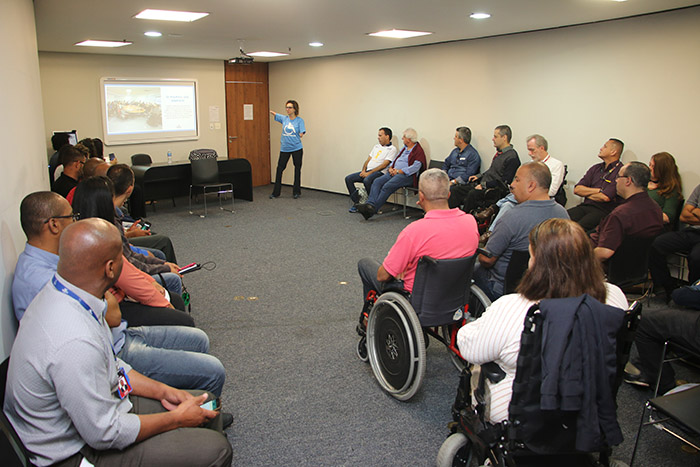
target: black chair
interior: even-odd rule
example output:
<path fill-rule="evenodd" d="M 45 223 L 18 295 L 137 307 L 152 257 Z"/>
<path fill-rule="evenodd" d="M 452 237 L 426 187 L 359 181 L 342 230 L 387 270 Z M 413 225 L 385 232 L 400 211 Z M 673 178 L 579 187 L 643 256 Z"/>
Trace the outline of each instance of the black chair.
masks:
<path fill-rule="evenodd" d="M 495 425 L 485 419 L 486 404 L 485 399 L 486 381 L 499 382 L 505 377 L 505 372 L 494 362 L 481 365 L 477 388 L 473 389 L 477 404 L 472 403 L 471 373 L 468 367 L 462 372 L 455 402 L 452 408 L 453 422 L 448 424 L 451 434 L 439 449 L 437 460 L 438 467 L 457 465 L 483 465 L 488 458 L 492 466 L 515 466 L 517 459 L 523 460 L 529 457 L 532 462 L 526 465 L 572 465 L 572 457 L 588 459 L 590 454 L 576 450 L 578 411 L 540 410 L 540 403 L 542 376 L 541 360 L 544 324 L 544 319 L 538 305 L 534 305 L 528 310 L 525 320 L 509 411 L 509 419 Z M 614 417 L 615 399 L 640 316 L 642 305 L 635 301 L 626 312 L 609 323 L 608 334 L 615 333 L 615 378 L 596 373 L 595 377 L 602 378 L 601 385 L 610 384 L 610 393 L 599 393 L 607 403 L 608 409 Z M 601 442 L 593 450 L 599 452 L 598 465 L 608 466 L 621 465 L 610 458 L 612 450 L 601 436 Z M 556 456 L 561 461 L 556 464 L 543 460 L 540 456 Z M 596 311 L 601 314 L 616 313 L 610 306 Z M 540 302 L 560 303 L 562 298 Z M 609 343 L 608 339 L 602 339 L 602 343 Z M 591 427 L 582 425 L 585 430 Z"/>
<path fill-rule="evenodd" d="M 234 212 L 234 192 L 232 183 L 219 181 L 218 164 L 215 158 L 204 158 L 191 160 L 192 180 L 189 193 L 189 211 L 192 215 L 192 187 L 201 188 L 204 196 L 204 214 L 199 217 L 206 217 L 207 211 L 207 206 L 206 195 L 214 193 L 218 195 L 220 209 Z M 223 208 L 221 201 L 221 195 L 227 193 L 231 194 L 232 206 L 230 210 Z"/>
<path fill-rule="evenodd" d="M 358 355 L 363 362 L 369 360 L 373 372 L 381 387 L 396 399 L 404 401 L 413 397 L 421 385 L 425 370 L 426 360 L 425 349 L 427 336 L 432 336 L 448 348 L 456 366 L 461 369 L 463 365 L 457 365 L 457 361 L 462 362 L 455 344 L 456 330 L 468 319 L 480 315 L 491 303 L 484 293 L 470 282 L 476 255 L 466 258 L 438 260 L 425 256 L 420 259 L 417 267 L 413 292 L 410 296 L 406 291 L 387 291 L 377 298 L 371 291 L 360 316 Z"/>
<path fill-rule="evenodd" d="M 131 162 L 132 166 L 136 165 L 137 166 L 151 166 L 152 164 L 152 158 L 147 154 L 143 153 L 139 153 L 131 156 Z"/>
<path fill-rule="evenodd" d="M 528 250 L 517 250 L 513 252 L 507 267 L 504 280 L 504 291 L 503 295 L 514 293 L 528 267 L 530 255 Z"/>
<path fill-rule="evenodd" d="M 700 358 L 700 354 L 679 344 L 672 341 L 665 341 L 656 380 L 653 398 L 647 401 L 643 409 L 641 418 L 630 463 L 631 467 L 635 459 L 637 450 L 643 427 L 653 425 L 680 440 L 700 452 L 700 385 L 681 391 L 659 396 L 658 391 L 663 367 L 666 363 L 686 357 Z M 668 350 L 673 350 L 675 356 L 668 357 Z M 688 439 L 691 434 L 695 440 Z M 662 415 L 656 418 L 655 415 Z M 685 432 L 683 435 L 679 431 Z"/>
<path fill-rule="evenodd" d="M 606 273 L 608 282 L 616 285 L 625 291 L 630 289 L 635 285 L 643 284 L 643 292 L 640 298 L 646 297 L 649 293 L 651 289 L 651 282 L 649 279 L 649 254 L 654 237 L 626 237 L 612 256 L 607 262 Z"/>
<path fill-rule="evenodd" d="M 0 436 L 0 459 L 2 459 L 2 465 L 6 467 L 28 467 L 33 465 L 30 461 L 28 452 L 8 419 L 2 410 L 2 406 L 4 403 L 7 375 L 9 364 L 9 356 L 0 366 L 0 428 L 2 432 L 2 436 Z"/>
<path fill-rule="evenodd" d="M 557 192 L 554 197 L 554 200 L 559 204 L 564 207 L 566 207 L 567 199 L 567 195 L 565 189 L 567 183 L 566 179 L 568 172 L 568 166 L 564 164 L 564 176 L 561 184 Z"/>

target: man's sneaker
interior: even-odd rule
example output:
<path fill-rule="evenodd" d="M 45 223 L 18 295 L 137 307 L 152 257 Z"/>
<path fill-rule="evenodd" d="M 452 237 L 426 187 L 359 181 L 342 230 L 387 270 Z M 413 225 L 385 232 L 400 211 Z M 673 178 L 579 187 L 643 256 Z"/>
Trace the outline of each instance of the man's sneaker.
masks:
<path fill-rule="evenodd" d="M 635 385 L 641 387 L 650 388 L 650 383 L 644 379 L 642 375 L 640 370 L 630 362 L 628 362 L 625 367 L 623 379 L 627 384 Z"/>
<path fill-rule="evenodd" d="M 357 213 L 358 211 L 356 207 L 354 206 L 352 206 L 349 210 L 348 212 L 351 213 Z"/>

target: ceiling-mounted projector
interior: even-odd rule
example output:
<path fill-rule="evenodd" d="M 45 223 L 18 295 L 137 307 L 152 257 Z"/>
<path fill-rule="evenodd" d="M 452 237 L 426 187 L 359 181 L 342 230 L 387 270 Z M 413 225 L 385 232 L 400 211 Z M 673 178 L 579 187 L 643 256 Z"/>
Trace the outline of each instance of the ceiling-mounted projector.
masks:
<path fill-rule="evenodd" d="M 242 57 L 238 57 L 230 58 L 228 61 L 229 64 L 252 64 L 254 61 L 254 57 L 244 56 L 240 56 Z"/>
<path fill-rule="evenodd" d="M 239 47 L 239 51 L 241 55 L 238 57 L 230 58 L 228 61 L 229 64 L 252 64 L 254 61 L 254 57 L 252 57 L 248 55 L 243 51 L 242 47 Z"/>

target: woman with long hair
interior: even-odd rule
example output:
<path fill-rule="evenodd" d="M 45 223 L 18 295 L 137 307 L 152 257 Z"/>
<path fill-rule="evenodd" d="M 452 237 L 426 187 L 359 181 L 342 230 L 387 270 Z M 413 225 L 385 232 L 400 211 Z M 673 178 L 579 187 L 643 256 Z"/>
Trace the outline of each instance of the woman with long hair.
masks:
<path fill-rule="evenodd" d="M 661 207 L 663 214 L 663 220 L 664 224 L 668 224 L 679 216 L 680 202 L 682 195 L 682 184 L 678 168 L 673 156 L 667 152 L 660 152 L 652 155 L 649 165 L 651 173 L 651 179 L 648 184 L 648 195 Z"/>
<path fill-rule="evenodd" d="M 273 199 L 279 197 L 281 193 L 281 183 L 282 175 L 291 156 L 295 170 L 294 173 L 293 196 L 296 200 L 301 194 L 301 186 L 300 184 L 303 150 L 301 139 L 306 133 L 305 122 L 299 115 L 299 104 L 294 100 L 288 100 L 285 105 L 286 116 L 284 116 L 271 110 L 270 113 L 274 116 L 274 120 L 282 124 L 282 130 L 280 152 L 277 167 L 273 191 L 269 198 Z"/>
<path fill-rule="evenodd" d="M 592 244 L 583 229 L 575 222 L 564 219 L 549 219 L 536 226 L 529 234 L 529 248 L 530 256 L 529 267 L 517 289 L 517 293 L 504 296 L 495 301 L 480 318 L 462 327 L 458 332 L 457 341 L 460 352 L 464 359 L 471 363 L 480 364 L 494 361 L 505 371 L 506 377 L 498 383 L 487 382 L 490 390 L 489 411 L 489 420 L 495 424 L 508 418 L 508 408 L 512 394 L 512 386 L 515 375 L 525 315 L 531 306 L 543 299 L 576 297 L 586 293 L 604 304 L 626 309 L 628 305 L 624 293 L 616 286 L 605 282 L 601 264 L 594 255 Z"/>

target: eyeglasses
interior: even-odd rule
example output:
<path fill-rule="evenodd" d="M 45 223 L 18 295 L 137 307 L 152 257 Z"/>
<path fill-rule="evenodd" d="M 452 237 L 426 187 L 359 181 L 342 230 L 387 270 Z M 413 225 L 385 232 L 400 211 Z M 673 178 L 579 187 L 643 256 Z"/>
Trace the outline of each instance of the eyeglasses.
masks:
<path fill-rule="evenodd" d="M 67 219 L 71 218 L 74 221 L 78 221 L 80 218 L 80 213 L 72 213 L 68 215 L 58 216 L 53 216 L 45 220 L 44 219 L 44 224 L 48 223 L 51 219 Z"/>
<path fill-rule="evenodd" d="M 621 175 L 617 175 L 616 180 L 618 179 L 625 178 L 629 178 L 629 176 Z"/>
<path fill-rule="evenodd" d="M 292 106 L 286 106 L 286 109 L 294 109 L 294 107 Z"/>

